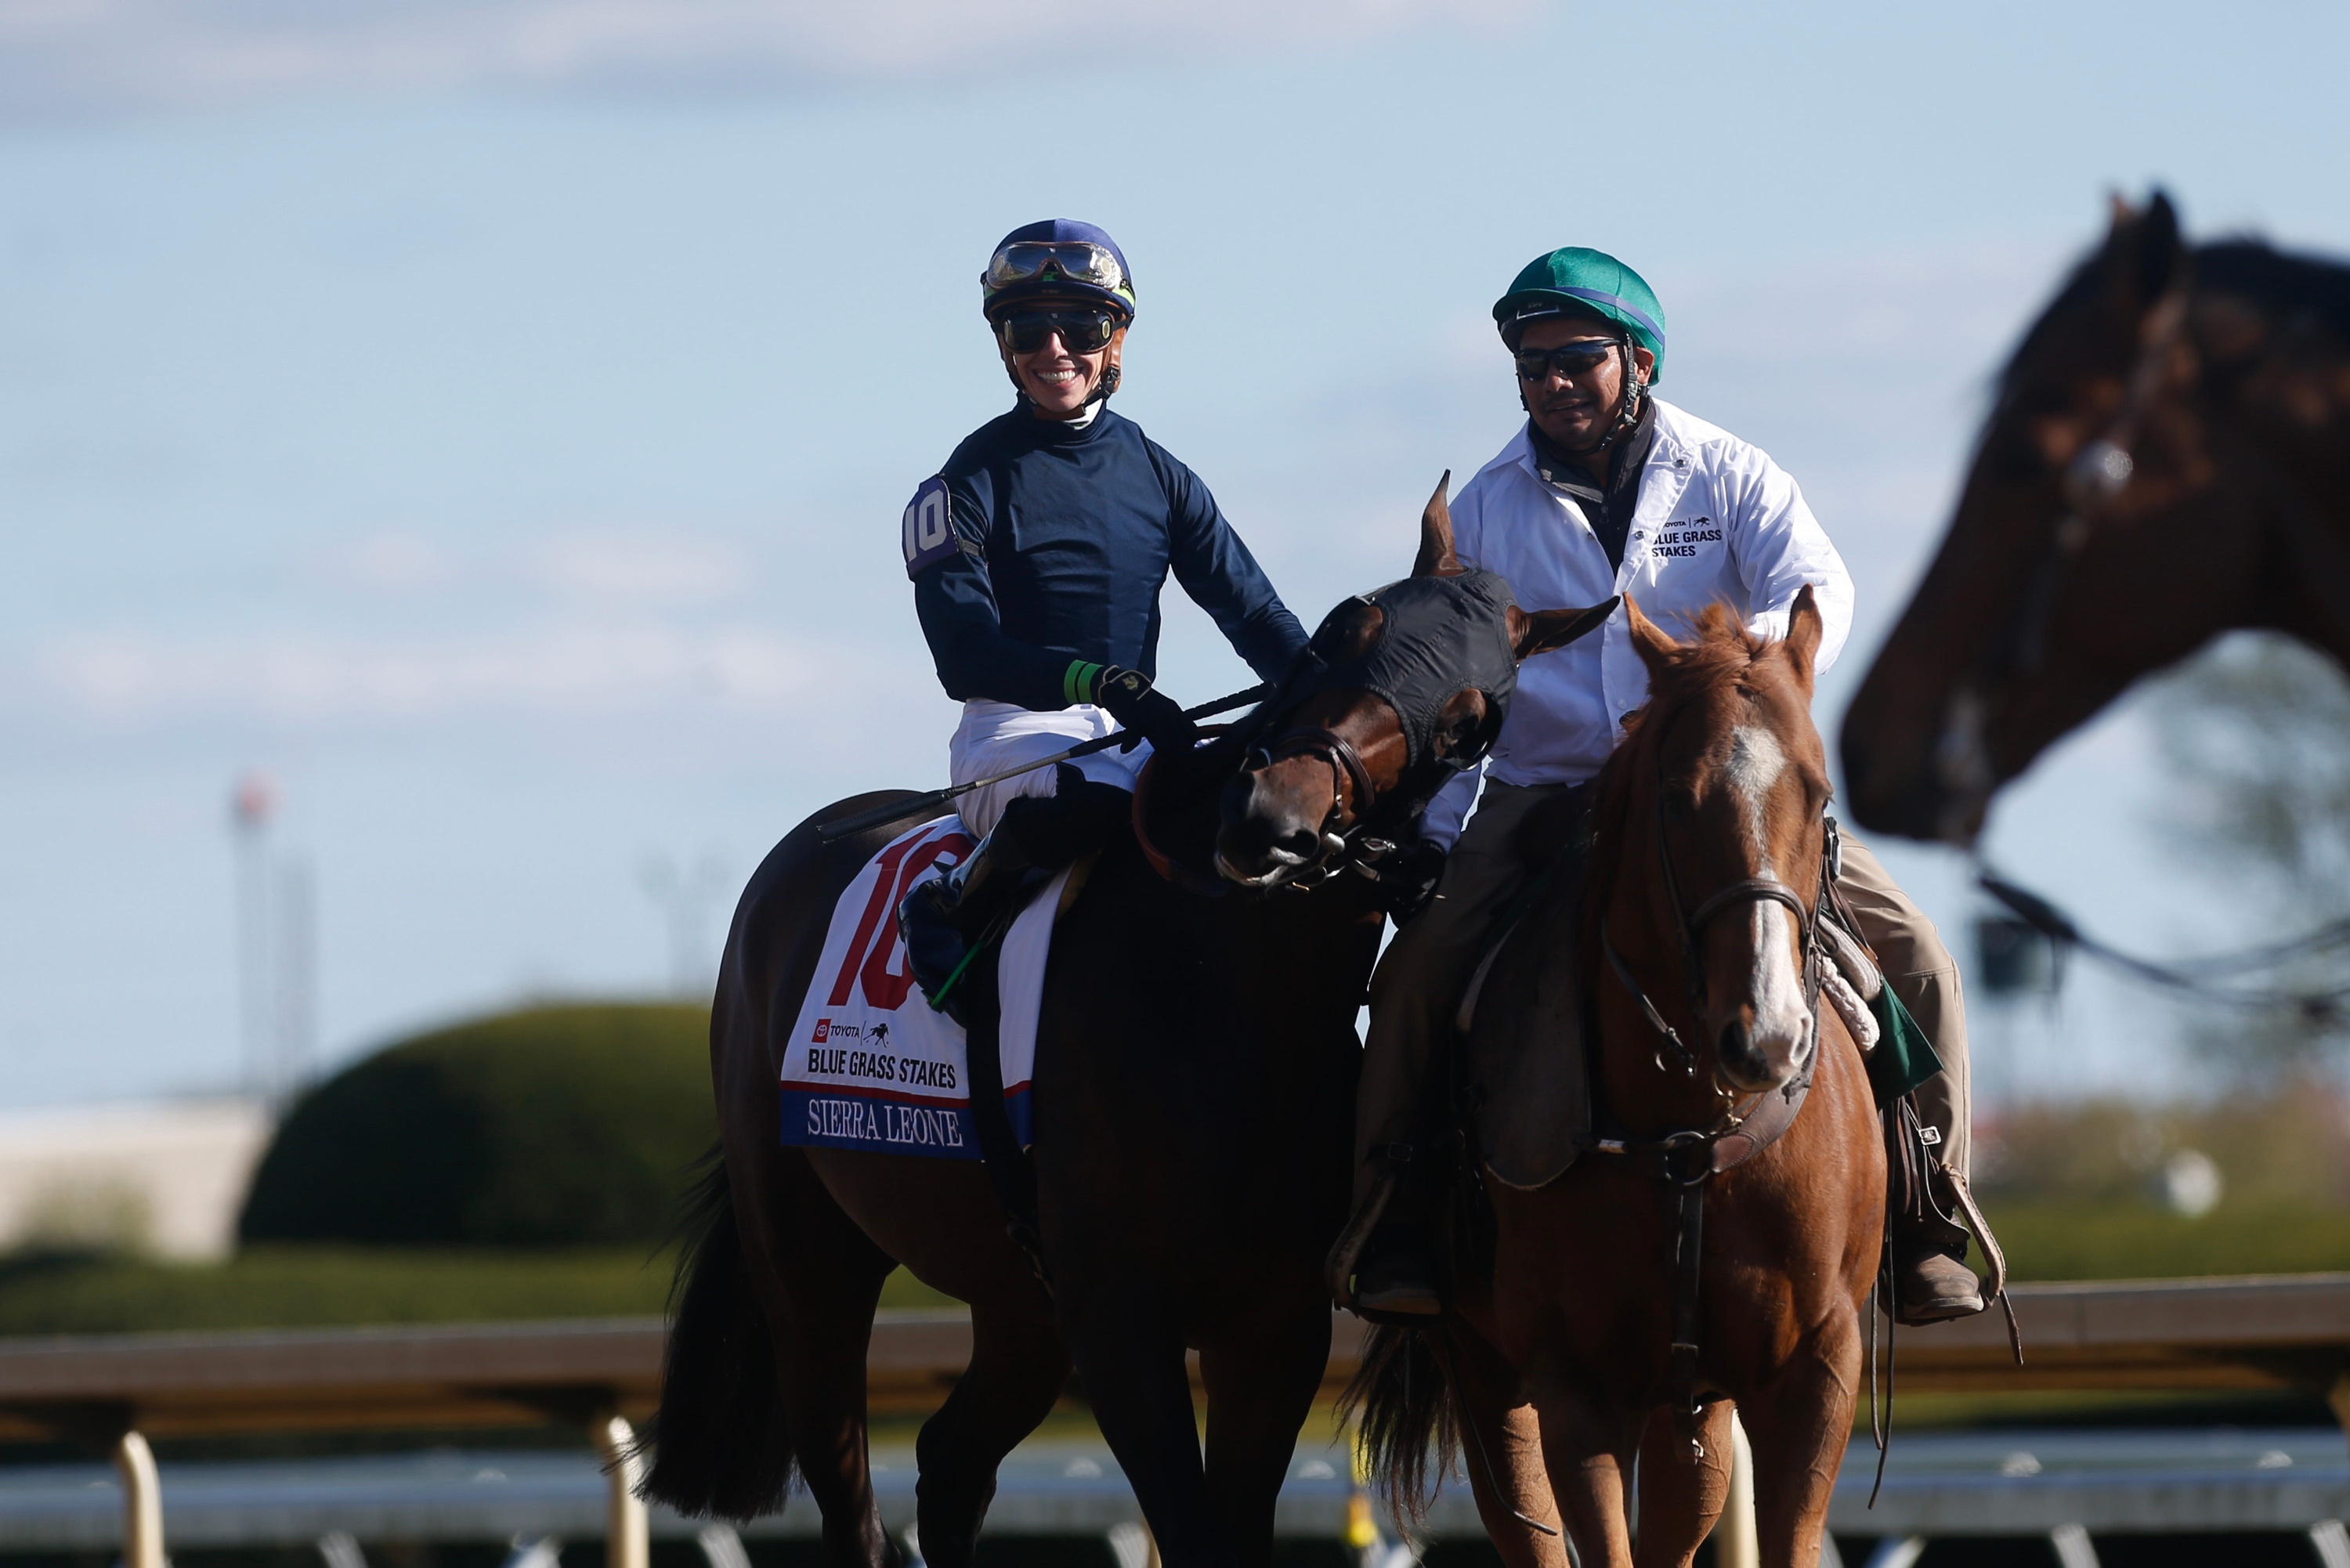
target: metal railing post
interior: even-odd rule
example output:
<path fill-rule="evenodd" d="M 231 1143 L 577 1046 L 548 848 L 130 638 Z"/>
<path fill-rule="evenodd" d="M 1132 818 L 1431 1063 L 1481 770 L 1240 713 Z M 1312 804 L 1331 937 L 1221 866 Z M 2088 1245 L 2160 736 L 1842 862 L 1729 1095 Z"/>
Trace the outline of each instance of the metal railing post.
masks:
<path fill-rule="evenodd" d="M 607 1471 L 608 1487 L 606 1561 L 607 1568 L 650 1568 L 649 1526 L 646 1507 L 636 1492 L 642 1466 L 635 1449 L 635 1435 L 629 1422 L 615 1414 L 598 1418 L 591 1424 L 591 1434 Z M 141 1568 L 133 1563 L 125 1568 Z"/>
<path fill-rule="evenodd" d="M 123 1491 L 122 1568 L 165 1568 L 161 1504 L 159 1476 L 151 1448 L 140 1431 L 125 1430 L 114 1444 L 112 1457 Z"/>
<path fill-rule="evenodd" d="M 1731 1457 L 1727 1499 L 1713 1533 L 1719 1568 L 1759 1568 L 1760 1561 L 1753 1461 L 1751 1442 L 1733 1410 L 1731 1426 Z"/>

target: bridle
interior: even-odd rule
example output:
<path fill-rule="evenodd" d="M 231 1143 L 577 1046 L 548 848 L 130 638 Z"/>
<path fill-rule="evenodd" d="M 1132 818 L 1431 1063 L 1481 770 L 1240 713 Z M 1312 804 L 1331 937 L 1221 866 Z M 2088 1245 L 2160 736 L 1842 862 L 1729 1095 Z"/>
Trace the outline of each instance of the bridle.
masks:
<path fill-rule="evenodd" d="M 1327 880 L 1349 864 L 1367 869 L 1364 857 L 1374 862 L 1394 848 L 1392 841 L 1369 836 L 1367 826 L 1379 794 L 1357 748 L 1344 737 L 1322 726 L 1291 725 L 1262 746 L 1252 748 L 1241 763 L 1243 772 L 1255 773 L 1293 756 L 1312 755 L 1326 763 L 1331 773 L 1331 801 L 1318 829 L 1315 854 L 1270 884 L 1308 889 Z M 1347 789 L 1349 785 L 1357 806 L 1352 826 L 1339 826 L 1347 813 Z"/>
<path fill-rule="evenodd" d="M 1462 762 L 1448 757 L 1416 759 L 1407 766 L 1403 786 L 1383 798 L 1356 747 L 1344 737 L 1323 726 L 1293 724 L 1244 753 L 1240 771 L 1253 774 L 1288 758 L 1309 754 L 1327 763 L 1331 775 L 1331 800 L 1317 830 L 1315 853 L 1295 866 L 1282 867 L 1250 885 L 1262 888 L 1283 887 L 1308 892 L 1349 869 L 1373 881 L 1379 880 L 1378 863 L 1394 852 L 1404 830 L 1459 769 L 1482 758 L 1485 748 L 1481 745 Z M 1354 803 L 1353 822 L 1347 825 L 1349 793 Z"/>
<path fill-rule="evenodd" d="M 2168 287 L 2147 317 L 2138 355 L 2125 385 L 2123 402 L 2100 434 L 2085 444 L 2067 464 L 2061 482 L 2065 506 L 2001 635 L 1986 642 L 1970 671 L 1951 690 L 1936 750 L 1936 767 L 1949 799 L 1939 830 L 1950 843 L 1963 840 L 1967 817 L 1993 793 L 1999 780 L 1984 738 L 1995 707 L 1988 693 L 2012 678 L 2036 674 L 2043 666 L 2055 604 L 2070 570 L 2116 499 L 2126 490 L 2137 468 L 2133 451 L 2144 419 L 2160 391 L 2168 360 L 2185 329 L 2189 281 L 2184 275 Z"/>
<path fill-rule="evenodd" d="M 1702 1022 L 1708 995 L 1700 944 L 1703 929 L 1716 917 L 1732 908 L 1760 902 L 1777 902 L 1792 911 L 1800 932 L 1805 1008 L 1812 1023 L 1799 1079 L 1806 1085 L 1818 1045 L 1818 1004 L 1823 978 L 1824 951 L 1819 936 L 1819 920 L 1841 862 L 1840 837 L 1834 819 L 1823 816 L 1825 833 L 1819 883 L 1810 905 L 1777 876 L 1767 874 L 1733 882 L 1707 896 L 1692 911 L 1688 909 L 1669 846 L 1665 806 L 1666 786 L 1660 777 L 1657 791 L 1657 853 L 1682 961 L 1685 994 L 1691 1014 Z M 1612 971 L 1638 1005 L 1646 1021 L 1661 1043 L 1654 1061 L 1660 1071 L 1677 1071 L 1684 1079 L 1696 1077 L 1697 1057 L 1638 981 L 1614 942 L 1604 913 L 1600 929 L 1601 948 Z M 1744 1116 L 1728 1113 L 1720 1133 L 1732 1131 Z M 1720 1080 L 1718 1064 L 1713 1088 L 1724 1100 L 1735 1097 Z M 1794 1080 L 1783 1091 L 1792 1099 L 1797 1092 Z M 1663 1057 L 1668 1048 L 1676 1059 L 1669 1069 Z"/>
<path fill-rule="evenodd" d="M 1725 1106 L 1713 1125 L 1640 1137 L 1607 1127 L 1604 1101 L 1594 1081 L 1594 1149 L 1663 1183 L 1671 1198 L 1676 1232 L 1671 1337 L 1666 1371 L 1668 1405 L 1694 1457 L 1705 1457 L 1697 1428 L 1702 1407 L 1698 1395 L 1704 1189 L 1710 1179 L 1766 1148 L 1791 1126 L 1809 1089 L 1819 1054 L 1821 992 L 1826 959 L 1819 925 L 1841 867 L 1841 842 L 1835 820 L 1825 815 L 1819 885 L 1810 905 L 1774 874 L 1748 877 L 1717 889 L 1690 910 L 1685 902 L 1666 826 L 1666 785 L 1659 776 L 1656 805 L 1658 857 L 1682 959 L 1686 994 L 1691 1012 L 1701 1022 L 1707 992 L 1699 941 L 1709 921 L 1730 909 L 1760 902 L 1779 902 L 1793 911 L 1802 933 L 1804 1002 L 1810 1027 L 1799 1070 L 1774 1097 L 1765 1089 L 1742 1102 L 1721 1080 L 1718 1056 L 1711 1089 Z M 1604 913 L 1600 924 L 1601 948 L 1616 977 L 1636 1001 L 1648 1026 L 1662 1043 L 1653 1058 L 1659 1072 L 1694 1079 L 1697 1058 L 1639 983 L 1613 943 Z M 1676 1067 L 1665 1063 L 1667 1046 L 1676 1054 Z"/>

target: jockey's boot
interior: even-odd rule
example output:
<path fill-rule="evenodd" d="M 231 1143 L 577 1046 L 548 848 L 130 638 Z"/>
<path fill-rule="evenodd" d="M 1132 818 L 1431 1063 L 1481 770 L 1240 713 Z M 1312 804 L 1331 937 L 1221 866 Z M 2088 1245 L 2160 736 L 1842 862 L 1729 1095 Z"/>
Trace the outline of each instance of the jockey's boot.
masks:
<path fill-rule="evenodd" d="M 1015 836 L 1000 824 L 965 860 L 942 876 L 920 884 L 910 892 L 898 912 L 899 928 L 907 950 L 909 970 L 931 1006 L 967 1024 L 962 1007 L 962 972 L 993 925 L 1014 914 L 1024 900 L 1035 866 Z"/>
<path fill-rule="evenodd" d="M 1399 1159 L 1391 1153 L 1387 1157 L 1392 1174 L 1384 1179 L 1390 1185 L 1385 1208 L 1358 1254 L 1353 1282 L 1354 1307 L 1367 1316 L 1433 1317 L 1443 1310 L 1439 1282 L 1440 1260 L 1438 1236 L 1440 1199 L 1429 1189 L 1430 1183 L 1410 1165 L 1408 1152 Z"/>
<path fill-rule="evenodd" d="M 1130 812 L 1131 794 L 1114 786 L 1088 780 L 1066 764 L 1060 764 L 1055 795 L 1018 797 L 1008 805 L 997 825 L 969 857 L 943 877 L 921 883 L 911 890 L 897 913 L 910 972 L 931 1005 L 962 1023 L 961 973 L 977 946 L 993 939 L 1041 881 L 1103 846 Z"/>
<path fill-rule="evenodd" d="M 1941 1199 L 1929 1188 L 1929 1201 L 1919 1209 L 1898 1210 L 1889 1216 L 1896 1320 L 1903 1324 L 1919 1326 L 1970 1315 L 1987 1310 L 1980 1281 L 1965 1262 L 1970 1236 L 1962 1226 L 1938 1210 Z"/>
<path fill-rule="evenodd" d="M 1897 1234 L 1895 1241 L 1895 1292 L 1899 1323 L 1910 1325 L 1925 1325 L 1978 1314 L 1987 1309 L 1977 1276 L 1963 1262 L 1929 1243 L 1919 1244 L 1911 1238 Z"/>

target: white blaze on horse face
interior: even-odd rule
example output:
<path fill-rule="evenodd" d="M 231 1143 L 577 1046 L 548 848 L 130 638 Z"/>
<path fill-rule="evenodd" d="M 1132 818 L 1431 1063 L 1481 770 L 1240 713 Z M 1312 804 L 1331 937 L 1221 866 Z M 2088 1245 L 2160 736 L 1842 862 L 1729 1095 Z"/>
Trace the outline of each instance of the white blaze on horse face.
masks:
<path fill-rule="evenodd" d="M 1752 1037 L 1755 1045 L 1772 1060 L 1790 1063 L 1809 1035 L 1810 1023 L 1796 961 L 1794 936 L 1790 910 L 1775 900 L 1759 899 L 1750 905 L 1750 924 L 1755 961 L 1750 993 L 1753 1015 Z M 1756 876 L 1777 877 L 1769 838 L 1769 802 L 1790 763 L 1775 735 L 1764 727 L 1747 725 L 1735 729 L 1722 777 L 1738 803 Z"/>
<path fill-rule="evenodd" d="M 1758 874 L 1771 874 L 1767 813 L 1771 794 L 1788 763 L 1775 735 L 1761 726 L 1744 725 L 1733 731 L 1730 755 L 1722 774 L 1739 804 L 1748 836 L 1748 846 L 1756 857 Z"/>

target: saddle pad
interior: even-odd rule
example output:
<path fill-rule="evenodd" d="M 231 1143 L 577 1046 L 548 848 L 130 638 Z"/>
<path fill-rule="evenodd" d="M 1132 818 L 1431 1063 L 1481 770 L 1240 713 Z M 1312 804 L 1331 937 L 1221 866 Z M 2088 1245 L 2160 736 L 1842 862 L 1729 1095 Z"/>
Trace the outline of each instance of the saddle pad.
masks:
<path fill-rule="evenodd" d="M 880 850 L 844 891 L 835 908 L 821 957 L 794 1028 L 781 1070 L 782 1143 L 976 1161 L 982 1157 L 971 1118 L 965 1037 L 962 1025 L 931 1007 L 909 971 L 895 913 L 913 886 L 943 874 L 971 853 L 973 844 L 957 817 L 947 816 L 914 828 Z M 1024 1147 L 1031 1141 L 1029 1094 L 1045 967 L 1066 869 L 1021 910 L 1000 945 L 998 955 L 1003 1093 L 1010 1124 Z"/>

